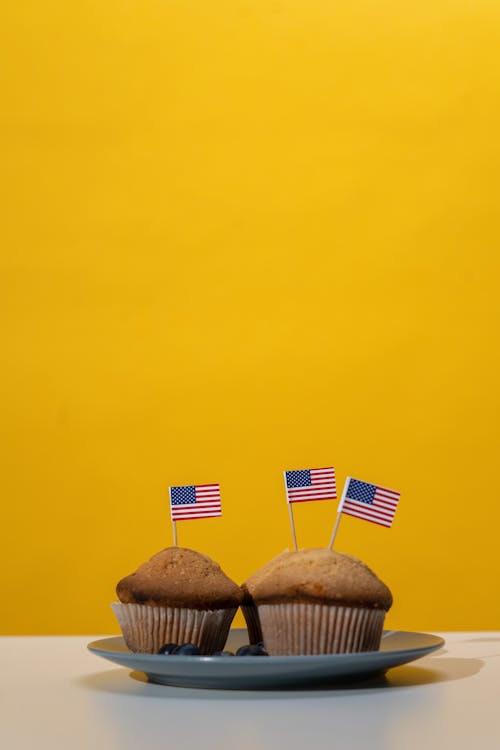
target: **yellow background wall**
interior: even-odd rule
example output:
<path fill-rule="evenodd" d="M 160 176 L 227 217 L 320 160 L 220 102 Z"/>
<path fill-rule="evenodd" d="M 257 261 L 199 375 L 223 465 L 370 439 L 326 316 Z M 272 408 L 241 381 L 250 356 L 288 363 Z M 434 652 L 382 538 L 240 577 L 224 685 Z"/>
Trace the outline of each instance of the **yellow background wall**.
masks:
<path fill-rule="evenodd" d="M 402 500 L 391 531 L 344 516 L 335 547 L 364 558 L 392 588 L 396 600 L 388 625 L 400 629 L 491 629 L 500 627 L 498 528 L 498 297 L 500 125 L 500 5 L 492 0 L 356 0 L 339 4 L 321 0 L 90 0 L 31 2 L 5 3 L 0 31 L 2 94 L 1 347 L 2 633 L 81 633 L 118 632 L 109 607 L 117 580 L 172 540 L 167 504 L 167 485 L 220 481 L 223 495 L 223 518 L 179 523 L 179 543 L 211 554 L 238 582 L 291 543 L 281 470 L 335 464 L 340 487 L 347 474 L 401 490 Z M 337 503 L 321 502 L 295 506 L 299 545 L 327 545 Z"/>

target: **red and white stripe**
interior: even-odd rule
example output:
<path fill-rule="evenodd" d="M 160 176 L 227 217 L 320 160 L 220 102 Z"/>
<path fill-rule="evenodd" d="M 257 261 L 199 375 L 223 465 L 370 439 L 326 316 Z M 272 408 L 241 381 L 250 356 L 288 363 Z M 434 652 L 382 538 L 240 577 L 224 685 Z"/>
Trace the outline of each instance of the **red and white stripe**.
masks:
<path fill-rule="evenodd" d="M 171 513 L 172 521 L 212 517 L 222 516 L 221 504 L 220 485 L 218 484 L 195 485 L 195 491 L 196 503 L 192 504 L 171 506 Z"/>
<path fill-rule="evenodd" d="M 350 499 L 347 495 L 345 498 L 341 509 L 343 513 L 387 527 L 391 527 L 400 497 L 400 493 L 383 487 L 377 486 L 372 505 Z"/>
<path fill-rule="evenodd" d="M 336 480 L 334 467 L 328 467 L 326 468 L 310 469 L 311 481 L 311 485 L 303 487 L 287 488 L 287 499 L 289 503 L 328 499 L 337 499 L 336 484 Z"/>

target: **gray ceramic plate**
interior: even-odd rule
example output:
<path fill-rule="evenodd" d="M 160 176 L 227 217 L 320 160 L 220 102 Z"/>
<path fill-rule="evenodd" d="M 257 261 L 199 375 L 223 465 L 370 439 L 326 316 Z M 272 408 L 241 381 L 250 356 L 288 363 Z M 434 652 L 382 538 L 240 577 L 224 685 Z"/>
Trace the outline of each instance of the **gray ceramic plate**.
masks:
<path fill-rule="evenodd" d="M 111 637 L 88 643 L 89 650 L 93 653 L 129 669 L 144 672 L 153 683 L 187 687 L 225 689 L 288 689 L 296 687 L 305 688 L 345 681 L 361 680 L 382 673 L 391 668 L 413 661 L 441 648 L 445 641 L 438 636 L 422 633 L 398 631 L 384 631 L 380 650 L 376 652 L 306 656 L 252 657 L 170 656 L 131 653 L 121 637 Z M 248 641 L 247 629 L 232 629 L 225 649 L 233 651 Z"/>

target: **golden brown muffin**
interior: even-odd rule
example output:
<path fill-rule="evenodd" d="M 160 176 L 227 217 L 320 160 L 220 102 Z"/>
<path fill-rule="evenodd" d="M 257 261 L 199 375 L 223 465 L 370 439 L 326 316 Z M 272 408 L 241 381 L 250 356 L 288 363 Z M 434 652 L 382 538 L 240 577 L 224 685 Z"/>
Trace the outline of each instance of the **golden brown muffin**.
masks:
<path fill-rule="evenodd" d="M 117 586 L 117 594 L 120 601 L 111 605 L 118 620 L 128 647 L 134 652 L 157 653 L 164 643 L 192 643 L 198 646 L 202 655 L 223 649 L 233 619 L 243 596 L 240 587 L 223 572 L 219 565 L 206 555 L 186 548 L 171 547 L 163 550 L 139 567 L 136 572 L 120 580 Z"/>
<path fill-rule="evenodd" d="M 268 652 L 273 655 L 331 653 L 375 650 L 379 648 L 385 614 L 392 604 L 392 593 L 366 564 L 354 557 L 324 548 L 283 552 L 260 569 L 243 584 L 247 621 L 255 631 L 255 609 L 252 617 L 252 604 L 256 608 L 264 642 Z"/>
<path fill-rule="evenodd" d="M 148 561 L 139 566 L 136 572 L 120 580 L 116 589 L 118 597 L 122 603 L 132 603 L 156 606 L 186 607 L 203 610 L 238 606 L 242 599 L 242 592 L 239 586 L 224 573 L 218 564 L 205 554 L 187 548 L 169 547 L 156 554 Z"/>

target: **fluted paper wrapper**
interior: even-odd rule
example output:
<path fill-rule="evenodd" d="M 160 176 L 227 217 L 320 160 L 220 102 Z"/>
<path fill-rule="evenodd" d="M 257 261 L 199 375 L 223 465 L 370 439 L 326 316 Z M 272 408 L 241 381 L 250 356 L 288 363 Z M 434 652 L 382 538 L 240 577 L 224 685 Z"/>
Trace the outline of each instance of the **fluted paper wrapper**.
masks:
<path fill-rule="evenodd" d="M 231 623 L 238 608 L 200 611 L 186 608 L 178 608 L 114 602 L 111 606 L 121 628 L 126 645 L 132 651 L 138 653 L 157 653 L 165 643 L 193 643 L 199 647 L 201 654 L 210 654 L 223 649 L 227 639 Z"/>
<path fill-rule="evenodd" d="M 284 603 L 281 604 L 258 605 L 258 612 L 266 650 L 271 655 L 302 655 L 347 653 L 379 650 L 386 610 L 379 609 L 307 603 Z"/>
<path fill-rule="evenodd" d="M 263 641 L 263 636 L 257 607 L 253 604 L 242 604 L 241 607 L 246 623 L 250 644 L 256 644 Z"/>

